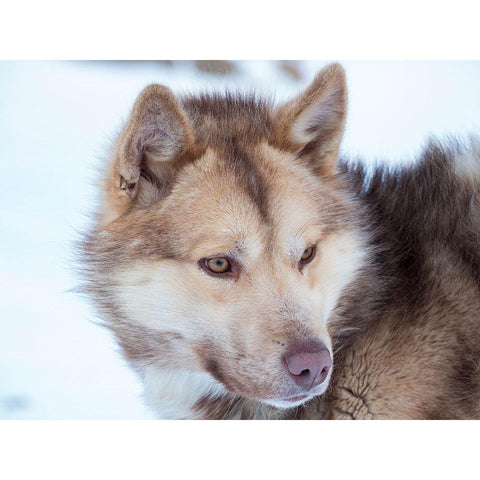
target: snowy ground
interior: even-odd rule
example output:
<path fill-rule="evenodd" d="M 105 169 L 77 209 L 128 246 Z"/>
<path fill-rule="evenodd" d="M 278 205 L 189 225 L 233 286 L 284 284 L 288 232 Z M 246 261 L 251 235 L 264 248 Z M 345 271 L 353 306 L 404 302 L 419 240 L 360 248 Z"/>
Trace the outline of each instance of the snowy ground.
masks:
<path fill-rule="evenodd" d="M 190 64 L 177 64 L 172 67 L 155 63 L 0 62 L 0 173 L 2 180 L 0 226 L 0 292 L 1 305 L 0 328 L 0 418 L 43 419 L 137 419 L 152 418 L 141 402 L 141 387 L 117 352 L 114 342 L 106 331 L 94 324 L 95 318 L 91 309 L 79 295 L 69 292 L 76 284 L 72 260 L 72 242 L 85 226 L 95 201 L 93 178 L 107 145 L 140 89 L 150 82 L 162 83 L 178 91 L 231 87 L 244 90 L 258 89 L 283 99 L 291 96 L 309 81 L 324 62 L 301 62 L 305 79 L 299 83 L 280 75 L 274 64 L 267 62 L 240 62 L 236 73 L 229 77 L 200 73 Z M 343 150 L 348 154 L 360 155 L 369 161 L 385 156 L 395 162 L 407 159 L 420 149 L 427 135 L 466 134 L 480 131 L 480 62 L 355 62 L 342 62 L 347 72 L 350 95 L 350 110 Z"/>

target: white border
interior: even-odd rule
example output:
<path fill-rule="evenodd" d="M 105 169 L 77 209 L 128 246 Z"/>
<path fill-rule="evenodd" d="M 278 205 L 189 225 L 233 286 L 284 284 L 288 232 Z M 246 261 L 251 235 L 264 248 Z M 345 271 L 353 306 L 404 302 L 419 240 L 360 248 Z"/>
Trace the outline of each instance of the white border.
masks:
<path fill-rule="evenodd" d="M 267 479 L 342 478 L 354 479 L 456 478 L 474 478 L 477 467 L 478 441 L 478 424 L 473 422 L 397 422 L 393 421 L 373 422 L 290 422 L 286 421 L 252 422 L 139 421 L 135 422 L 7 422 L 2 423 L 0 438 L 1 463 L 0 468 L 2 478 L 15 479 L 115 479 L 119 478 L 140 479 L 154 478 L 159 479 Z"/>
<path fill-rule="evenodd" d="M 231 2 L 221 0 L 187 1 L 136 0 L 129 2 L 86 0 L 79 2 L 19 0 L 9 3 L 0 20 L 0 58 L 7 59 L 190 59 L 194 58 L 247 59 L 398 59 L 478 59 L 480 55 L 478 28 L 478 0 L 458 0 L 454 2 L 426 0 L 385 1 L 381 0 L 356 0 L 314 1 L 298 0 L 294 2 L 246 0 Z"/>

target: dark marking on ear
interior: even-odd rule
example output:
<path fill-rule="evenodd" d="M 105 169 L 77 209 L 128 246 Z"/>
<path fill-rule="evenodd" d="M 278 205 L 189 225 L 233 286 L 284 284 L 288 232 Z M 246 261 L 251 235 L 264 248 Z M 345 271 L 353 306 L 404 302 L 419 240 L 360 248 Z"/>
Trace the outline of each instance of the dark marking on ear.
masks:
<path fill-rule="evenodd" d="M 137 181 L 133 182 L 128 182 L 123 176 L 119 174 L 119 187 L 122 192 L 123 192 L 130 198 L 134 197 L 136 195 L 137 191 L 138 182 Z"/>

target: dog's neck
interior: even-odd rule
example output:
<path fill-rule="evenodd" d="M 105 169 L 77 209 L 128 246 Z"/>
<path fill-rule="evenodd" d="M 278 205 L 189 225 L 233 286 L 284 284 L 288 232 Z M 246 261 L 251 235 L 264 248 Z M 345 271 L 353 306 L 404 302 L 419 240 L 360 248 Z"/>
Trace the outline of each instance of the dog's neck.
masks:
<path fill-rule="evenodd" d="M 195 410 L 197 417 L 203 419 L 226 420 L 258 420 L 281 419 L 285 419 L 289 417 L 289 411 L 277 409 L 253 400 L 248 400 L 232 394 L 228 394 L 222 397 L 212 398 L 202 398 L 195 406 Z"/>

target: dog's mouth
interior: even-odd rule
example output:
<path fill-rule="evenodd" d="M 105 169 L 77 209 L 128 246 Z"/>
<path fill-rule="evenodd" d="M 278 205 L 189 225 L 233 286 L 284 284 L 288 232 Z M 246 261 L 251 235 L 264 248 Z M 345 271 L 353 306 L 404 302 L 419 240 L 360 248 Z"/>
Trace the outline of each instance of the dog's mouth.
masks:
<path fill-rule="evenodd" d="M 275 399 L 271 399 L 263 400 L 262 403 L 281 409 L 288 409 L 303 405 L 314 397 L 316 395 L 308 394 L 304 394 L 302 395 L 298 395 L 290 397 Z"/>
<path fill-rule="evenodd" d="M 307 391 L 301 392 L 290 392 L 284 396 L 280 396 L 275 398 L 262 399 L 261 402 L 281 409 L 285 409 L 294 408 L 303 405 L 311 400 L 315 397 L 323 394 L 327 390 L 329 383 L 330 377 L 330 373 L 323 383 Z"/>
<path fill-rule="evenodd" d="M 321 395 L 327 390 L 331 376 L 333 363 L 332 355 L 323 342 L 317 339 L 293 342 L 289 348 L 282 354 L 281 359 L 276 365 L 271 361 L 267 364 L 268 372 L 277 381 L 269 383 L 256 378 L 234 377 L 235 370 L 226 368 L 217 360 L 212 357 L 206 362 L 206 370 L 230 392 L 238 396 L 255 401 L 281 409 L 288 409 L 303 405 L 317 396 Z"/>
<path fill-rule="evenodd" d="M 304 394 L 302 395 L 298 395 L 293 397 L 289 397 L 282 399 L 283 401 L 288 402 L 295 402 L 302 401 L 309 397 L 309 395 Z"/>
<path fill-rule="evenodd" d="M 315 389 L 308 392 L 291 396 L 287 396 L 283 397 L 266 399 L 261 400 L 261 402 L 274 407 L 282 409 L 288 409 L 297 407 L 303 405 L 311 400 L 315 397 L 321 395 L 325 389 L 317 390 Z"/>

